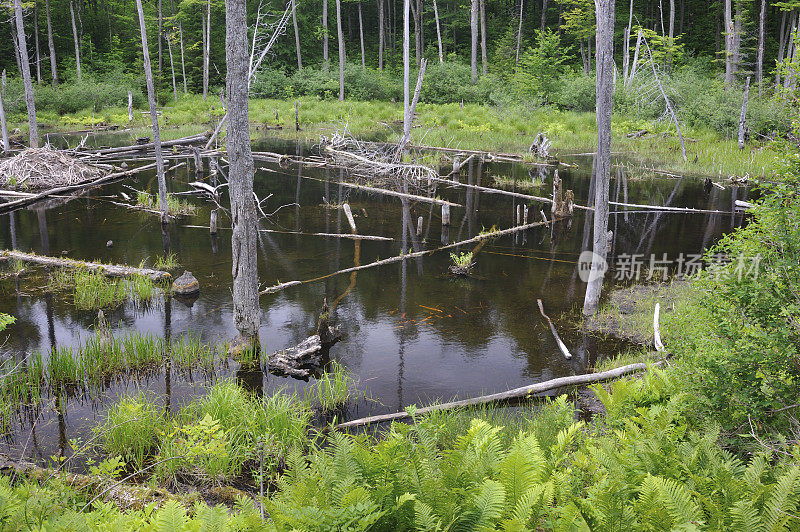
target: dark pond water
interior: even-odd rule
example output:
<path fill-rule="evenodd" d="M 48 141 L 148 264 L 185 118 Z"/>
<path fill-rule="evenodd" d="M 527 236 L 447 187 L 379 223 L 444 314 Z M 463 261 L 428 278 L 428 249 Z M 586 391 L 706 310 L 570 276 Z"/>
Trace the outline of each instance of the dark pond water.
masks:
<path fill-rule="evenodd" d="M 323 297 L 336 306 L 333 315 L 345 335 L 329 354 L 353 373 L 370 398 L 349 407 L 348 417 L 396 411 L 410 404 L 496 392 L 546 379 L 584 372 L 600 357 L 614 354 L 626 345 L 580 331 L 577 326 L 585 288 L 577 273 L 577 256 L 591 245 L 591 217 L 578 210 L 572 220 L 491 241 L 478 255 L 474 279 L 447 276 L 448 252 L 306 283 L 261 297 L 260 341 L 267 353 L 293 345 L 312 334 Z M 285 168 L 257 162 L 255 185 L 259 197 L 273 196 L 265 203 L 266 212 L 289 203 L 268 222 L 262 220 L 259 238 L 259 277 L 263 287 L 286 281 L 313 279 L 347 267 L 473 237 L 484 228 L 513 226 L 518 199 L 457 187 L 439 187 L 436 194 L 464 206 L 452 209 L 452 227 L 442 229 L 439 207 L 354 191 L 335 183 L 346 176 L 338 170 Z M 129 186 L 156 190 L 155 175 L 149 172 L 132 181 L 110 185 L 67 201 L 56 199 L 0 217 L 0 248 L 135 265 L 164 253 L 165 247 L 176 254 L 183 268 L 192 271 L 201 284 L 201 296 L 191 305 L 164 296 L 146 307 L 127 304 L 103 312 L 116 333 L 135 330 L 172 338 L 194 332 L 208 342 L 222 342 L 235 336 L 232 319 L 230 230 L 223 229 L 212 239 L 207 227 L 211 205 L 193 197 L 200 211 L 162 230 L 157 217 L 110 204 Z M 75 394 L 18 415 L 4 441 L 5 452 L 42 459 L 65 452 L 69 438 L 86 438 L 111 403 L 122 394 L 146 389 L 160 396 L 173 411 L 203 392 L 211 380 L 201 373 L 161 369 L 110 379 L 105 388 L 93 394 Z M 54 347 L 81 344 L 93 334 L 97 311 L 77 311 L 69 294 L 48 292 L 46 270 L 30 266 L 20 278 L 0 281 L 0 310 L 18 318 L 1 349 L 2 357 L 20 359 L 37 350 L 46 356 Z M 635 254 L 675 259 L 681 254 L 698 254 L 743 221 L 740 215 L 657 213 L 635 210 L 612 213 L 613 257 Z M 745 188 L 706 191 L 697 177 L 630 179 L 616 171 L 611 184 L 611 200 L 730 211 L 734 200 L 747 198 Z M 544 182 L 539 188 L 519 190 L 544 197 L 552 192 L 552 170 L 476 162 L 461 171 L 460 181 L 490 187 L 496 178 Z M 239 377 L 248 387 L 268 393 L 280 387 L 295 387 L 300 391 L 310 384 L 260 371 L 243 371 L 232 359 L 216 368 L 214 378 Z M 559 170 L 565 188 L 574 190 L 577 204 L 588 204 L 593 188 L 592 158 L 575 158 L 578 167 Z M 350 202 L 360 233 L 392 237 L 390 242 L 348 240 L 295 234 L 290 232 L 346 232 L 349 228 L 341 210 L 323 207 L 324 198 L 333 203 Z M 574 356 L 570 361 L 562 357 L 536 305 L 540 297 Z M 314 147 L 262 140 L 254 148 L 308 155 Z M 170 172 L 170 189 L 184 191 L 195 175 L 184 167 Z M 104 137 L 96 142 L 127 144 L 128 138 Z M 422 236 L 416 236 L 417 217 L 423 217 Z M 606 293 L 615 281 L 606 282 Z"/>

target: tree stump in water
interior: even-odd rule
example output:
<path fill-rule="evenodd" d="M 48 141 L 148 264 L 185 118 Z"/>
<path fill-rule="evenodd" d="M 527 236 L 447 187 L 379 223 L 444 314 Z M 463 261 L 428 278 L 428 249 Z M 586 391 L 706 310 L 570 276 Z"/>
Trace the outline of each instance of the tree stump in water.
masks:
<path fill-rule="evenodd" d="M 177 295 L 186 296 L 190 296 L 196 294 L 200 291 L 199 282 L 192 274 L 191 272 L 187 270 L 177 279 L 173 283 L 172 288 L 172 292 Z"/>
<path fill-rule="evenodd" d="M 318 322 L 317 333 L 309 337 L 296 346 L 275 352 L 269 357 L 268 366 L 269 372 L 276 375 L 289 376 L 295 378 L 306 380 L 310 377 L 320 374 L 326 354 L 329 348 L 338 341 L 341 337 L 338 327 L 332 327 L 329 323 L 330 317 L 326 300 L 324 300 L 322 310 Z"/>

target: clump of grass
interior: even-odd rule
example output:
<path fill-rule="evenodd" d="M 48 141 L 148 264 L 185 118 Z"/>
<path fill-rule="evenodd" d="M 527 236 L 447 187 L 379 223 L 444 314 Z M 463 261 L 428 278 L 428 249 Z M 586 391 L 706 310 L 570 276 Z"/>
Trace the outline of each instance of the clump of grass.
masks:
<path fill-rule="evenodd" d="M 172 194 L 167 193 L 167 210 L 169 215 L 174 216 L 184 216 L 194 214 L 197 208 L 195 205 Z M 145 191 L 138 191 L 137 196 L 137 206 L 149 210 L 160 210 L 160 197 L 151 194 Z"/>
<path fill-rule="evenodd" d="M 609 357 L 605 357 L 597 362 L 594 369 L 595 372 L 602 372 L 611 370 L 619 367 L 636 363 L 644 363 L 661 359 L 661 357 L 647 349 L 640 348 L 638 349 L 630 349 Z"/>
<path fill-rule="evenodd" d="M 41 354 L 37 352 L 32 352 L 24 363 L 9 359 L 0 362 L 0 400 L 16 405 L 21 404 L 39 404 L 41 397 L 41 388 L 44 382 L 44 367 Z"/>
<path fill-rule="evenodd" d="M 518 179 L 510 177 L 500 176 L 493 176 L 493 183 L 496 188 L 507 190 L 536 190 L 542 187 L 546 183 L 543 181 L 536 181 L 529 179 Z"/>
<path fill-rule="evenodd" d="M 113 456 L 118 454 L 128 463 L 139 469 L 143 466 L 146 460 L 157 447 L 159 431 L 163 431 L 166 423 L 162 408 L 149 400 L 143 392 L 138 394 L 125 396 L 110 409 L 103 423 L 96 430 L 100 435 L 102 449 Z"/>
<path fill-rule="evenodd" d="M 451 264 L 448 271 L 455 275 L 468 275 L 470 271 L 475 264 L 473 260 L 474 255 L 473 252 L 461 252 L 459 253 L 450 253 Z"/>
<path fill-rule="evenodd" d="M 63 269 L 52 272 L 48 282 L 51 290 L 65 290 L 72 289 L 74 303 L 79 310 L 94 310 L 107 307 L 115 307 L 130 299 L 137 303 L 148 301 L 152 299 L 158 291 L 156 283 L 146 276 L 136 275 L 126 279 L 118 280 L 110 279 L 100 272 L 95 272 L 80 268 L 74 269 Z"/>
<path fill-rule="evenodd" d="M 180 266 L 177 256 L 173 253 L 170 253 L 164 256 L 158 256 L 155 261 L 154 265 L 155 269 L 164 270 L 172 270 Z"/>
<path fill-rule="evenodd" d="M 342 365 L 334 360 L 326 370 L 315 383 L 312 392 L 320 409 L 324 412 L 333 412 L 339 410 L 346 405 L 354 395 L 355 385 L 355 381 L 351 375 Z"/>
<path fill-rule="evenodd" d="M 9 269 L 13 275 L 18 275 L 25 269 L 23 260 L 17 259 L 18 258 L 14 258 L 9 261 Z"/>
<path fill-rule="evenodd" d="M 8 432 L 10 428 L 13 411 L 11 403 L 4 398 L 0 398 L 0 433 L 4 433 Z"/>
<path fill-rule="evenodd" d="M 204 344 L 198 335 L 190 334 L 177 340 L 173 340 L 170 346 L 170 351 L 172 359 L 179 368 L 186 369 L 190 369 L 199 364 L 204 370 L 208 371 L 212 369 L 215 361 L 220 358 L 221 354 L 219 348 L 215 345 Z"/>

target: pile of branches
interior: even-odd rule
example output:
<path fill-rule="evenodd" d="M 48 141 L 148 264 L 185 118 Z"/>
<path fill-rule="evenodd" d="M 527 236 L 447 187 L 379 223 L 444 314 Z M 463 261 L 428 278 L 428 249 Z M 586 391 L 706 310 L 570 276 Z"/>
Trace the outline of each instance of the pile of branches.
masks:
<path fill-rule="evenodd" d="M 0 187 L 11 189 L 38 190 L 48 189 L 61 186 L 72 185 L 98 178 L 104 173 L 102 169 L 78 160 L 61 151 L 46 146 L 39 148 L 29 148 L 11 158 L 0 161 Z"/>
<path fill-rule="evenodd" d="M 335 132 L 331 138 L 322 137 L 320 147 L 322 153 L 338 167 L 344 167 L 353 175 L 364 177 L 372 184 L 380 186 L 386 186 L 397 190 L 412 189 L 416 192 L 427 192 L 436 181 L 438 176 L 435 170 L 429 166 L 399 161 L 397 154 L 397 147 L 385 144 L 363 142 L 353 138 L 345 129 L 344 133 Z"/>

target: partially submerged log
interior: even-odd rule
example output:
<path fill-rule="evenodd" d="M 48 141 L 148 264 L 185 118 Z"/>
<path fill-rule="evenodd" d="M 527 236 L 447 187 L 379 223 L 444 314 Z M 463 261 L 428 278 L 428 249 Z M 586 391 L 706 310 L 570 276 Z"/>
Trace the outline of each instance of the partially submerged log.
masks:
<path fill-rule="evenodd" d="M 577 386 L 606 381 L 648 369 L 648 364 L 642 363 L 635 363 L 603 372 L 571 376 L 558 378 L 498 393 L 462 400 L 439 404 L 416 409 L 414 416 L 422 415 L 430 412 L 482 405 L 514 399 L 527 398 L 533 395 L 569 386 Z M 335 429 L 353 428 L 370 424 L 408 419 L 413 416 L 405 411 L 389 414 L 372 416 L 342 423 L 335 425 Z M 650 365 L 657 366 L 663 363 L 659 361 Z"/>
<path fill-rule="evenodd" d="M 82 261 L 64 258 L 58 258 L 39 255 L 11 250 L 2 250 L 0 254 L 5 257 L 47 266 L 73 268 L 83 268 L 92 271 L 98 271 L 108 276 L 115 277 L 129 277 L 138 275 L 147 277 L 154 281 L 161 281 L 171 279 L 171 275 L 167 272 L 153 269 L 133 267 L 124 265 L 113 265 Z"/>
<path fill-rule="evenodd" d="M 559 349 L 563 355 L 567 359 L 571 359 L 572 356 L 566 345 L 562 340 L 559 335 L 554 325 L 551 320 L 544 311 L 543 304 L 541 299 L 537 299 L 537 303 L 541 314 L 547 322 L 556 342 Z"/>
<path fill-rule="evenodd" d="M 155 145 L 151 142 L 147 142 L 140 144 L 111 148 L 106 148 L 89 152 L 86 154 L 100 155 L 104 155 L 122 153 L 130 151 L 140 151 L 148 149 L 153 149 Z M 208 137 L 208 133 L 203 133 L 196 135 L 190 136 L 168 141 L 161 142 L 161 148 L 175 146 L 186 146 L 204 142 Z"/>
<path fill-rule="evenodd" d="M 327 302 L 324 300 L 317 327 L 317 333 L 309 337 L 296 346 L 283 350 L 274 352 L 269 358 L 268 363 L 269 372 L 277 375 L 288 376 L 304 380 L 320 374 L 327 350 L 341 338 L 338 328 L 330 325 L 329 321 L 330 317 Z"/>

